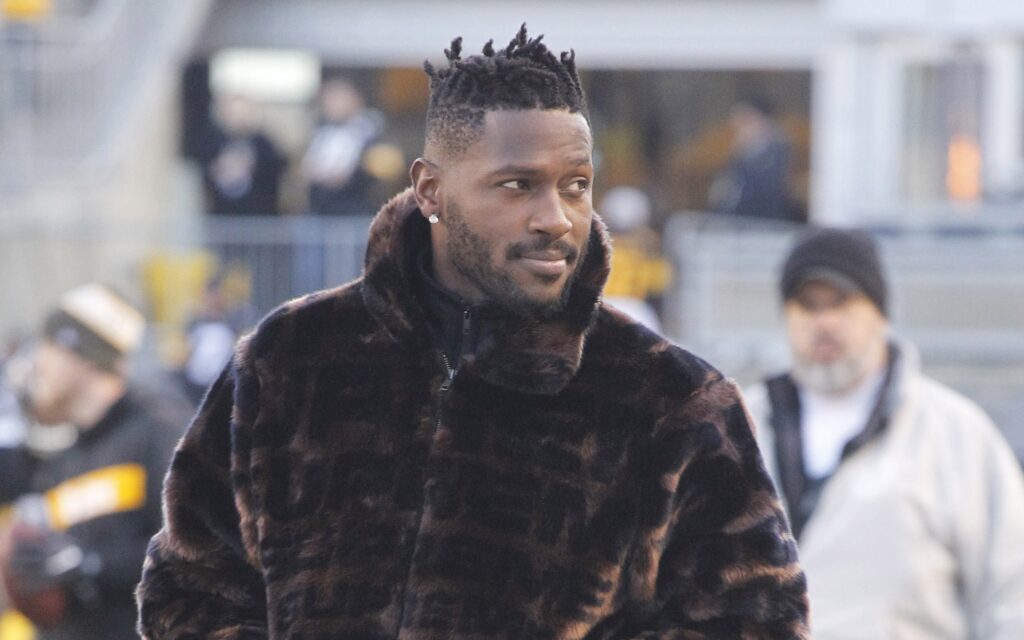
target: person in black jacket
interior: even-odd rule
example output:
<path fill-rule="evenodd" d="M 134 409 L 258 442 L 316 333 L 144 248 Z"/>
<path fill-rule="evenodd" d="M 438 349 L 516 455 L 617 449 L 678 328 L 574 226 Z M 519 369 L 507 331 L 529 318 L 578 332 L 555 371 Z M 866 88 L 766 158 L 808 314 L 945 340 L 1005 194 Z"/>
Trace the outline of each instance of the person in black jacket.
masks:
<path fill-rule="evenodd" d="M 762 96 L 750 95 L 741 100 L 730 109 L 729 122 L 736 136 L 732 156 L 727 167 L 714 181 L 709 198 L 711 208 L 717 212 L 762 219 L 803 223 L 804 215 L 789 186 L 791 166 L 791 148 L 783 133 L 773 119 L 775 109 Z"/>
<path fill-rule="evenodd" d="M 216 103 L 214 127 L 206 131 L 200 153 L 207 199 L 207 212 L 212 215 L 230 214 L 247 215 L 276 215 L 280 213 L 278 200 L 281 180 L 288 161 L 271 139 L 259 126 L 255 101 L 241 95 L 222 96 Z"/>
<path fill-rule="evenodd" d="M 309 184 L 308 196 L 311 212 L 320 215 L 367 215 L 372 213 L 371 192 L 377 179 L 366 167 L 368 153 L 378 141 L 384 127 L 384 118 L 378 111 L 366 107 L 362 96 L 352 84 L 342 78 L 333 78 L 324 83 L 320 97 L 320 117 L 302 161 L 302 170 Z"/>
<path fill-rule="evenodd" d="M 145 326 L 141 314 L 105 286 L 90 285 L 70 291 L 47 319 L 42 338 L 32 355 L 32 369 L 24 387 L 22 402 L 31 418 L 42 425 L 73 424 L 78 435 L 73 445 L 46 458 L 34 455 L 26 448 L 14 450 L 24 471 L 19 486 L 5 492 L 19 494 L 6 510 L 0 570 L 9 603 L 36 626 L 38 640 L 117 639 L 135 637 L 133 589 L 140 573 L 148 539 L 160 526 L 160 486 L 173 448 L 187 420 L 186 408 L 128 386 L 125 359 L 137 349 Z"/>
<path fill-rule="evenodd" d="M 23 466 L 21 446 L 26 438 L 27 422 L 17 397 L 17 380 L 19 371 L 24 369 L 26 359 L 13 344 L 4 354 L 0 355 L 0 505 L 8 503 L 20 494 L 26 472 Z"/>

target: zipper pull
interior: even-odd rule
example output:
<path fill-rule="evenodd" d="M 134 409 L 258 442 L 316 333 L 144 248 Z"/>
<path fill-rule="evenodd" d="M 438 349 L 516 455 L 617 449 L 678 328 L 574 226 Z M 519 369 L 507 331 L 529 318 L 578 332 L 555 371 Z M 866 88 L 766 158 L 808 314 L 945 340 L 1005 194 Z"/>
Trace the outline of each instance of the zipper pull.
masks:
<path fill-rule="evenodd" d="M 468 308 L 464 310 L 463 318 L 462 331 L 463 336 L 468 336 L 470 330 L 471 312 Z"/>
<path fill-rule="evenodd" d="M 451 367 L 447 357 L 442 351 L 441 355 L 441 359 L 446 371 L 447 377 L 442 382 L 439 388 L 442 393 L 447 392 L 450 387 L 455 375 L 455 370 Z"/>

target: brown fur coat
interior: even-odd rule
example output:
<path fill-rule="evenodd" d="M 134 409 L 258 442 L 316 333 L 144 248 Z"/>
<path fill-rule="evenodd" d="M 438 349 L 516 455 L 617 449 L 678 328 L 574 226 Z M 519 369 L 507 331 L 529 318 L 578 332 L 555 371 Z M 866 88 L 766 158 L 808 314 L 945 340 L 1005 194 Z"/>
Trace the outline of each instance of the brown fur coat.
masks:
<path fill-rule="evenodd" d="M 707 364 L 598 302 L 608 268 L 608 244 L 600 221 L 595 221 L 588 254 L 560 319 L 542 323 L 509 319 L 447 385 L 436 342 L 409 284 L 414 256 L 429 240 L 427 226 L 408 191 L 388 203 L 374 221 L 362 279 L 285 304 L 240 344 L 234 363 L 213 387 L 175 456 L 165 487 L 166 526 L 152 541 L 139 593 L 141 631 L 147 638 L 434 639 L 805 638 L 807 608 L 805 585 L 793 542 L 752 436 L 749 420 L 735 387 Z"/>

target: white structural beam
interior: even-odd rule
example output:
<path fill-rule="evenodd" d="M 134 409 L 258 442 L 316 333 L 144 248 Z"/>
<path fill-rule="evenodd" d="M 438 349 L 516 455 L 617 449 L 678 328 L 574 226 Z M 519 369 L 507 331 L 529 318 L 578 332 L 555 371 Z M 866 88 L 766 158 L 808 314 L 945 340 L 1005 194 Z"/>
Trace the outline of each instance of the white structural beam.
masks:
<path fill-rule="evenodd" d="M 476 51 L 491 37 L 500 45 L 509 40 L 523 21 L 535 35 L 543 33 L 553 49 L 575 48 L 585 68 L 792 68 L 809 69 L 827 37 L 821 22 L 821 3 L 808 0 L 757 1 L 753 0 L 624 2 L 609 0 L 474 2 L 451 0 L 438 2 L 303 0 L 220 0 L 201 43 L 207 50 L 228 46 L 262 46 L 311 49 L 329 61 L 368 66 L 419 66 L 426 57 L 436 60 L 445 44 L 456 35 L 464 36 L 467 49 Z"/>
<path fill-rule="evenodd" d="M 995 193 L 1009 193 L 1020 189 L 1020 181 L 1024 174 L 1022 163 L 1024 159 L 1024 50 L 1019 42 L 1008 40 L 997 40 L 986 43 L 983 49 L 983 57 L 986 71 L 983 99 L 983 114 L 981 132 L 983 143 L 986 182 Z"/>
<path fill-rule="evenodd" d="M 856 187 L 857 177 L 851 175 L 849 159 L 858 157 L 867 131 L 858 97 L 859 61 L 857 44 L 848 38 L 834 43 L 820 58 L 813 74 L 812 97 L 812 122 L 813 140 L 811 162 L 810 209 L 816 221 L 840 226 L 853 224 L 847 217 L 851 202 L 857 198 Z"/>
<path fill-rule="evenodd" d="M 887 47 L 850 37 L 835 39 L 827 50 L 823 52 L 815 69 L 812 96 L 813 129 L 811 207 L 816 222 L 843 226 L 864 223 L 863 215 L 869 211 L 891 210 L 897 203 L 900 189 L 902 128 L 903 124 L 902 67 L 897 57 Z"/>
<path fill-rule="evenodd" d="M 909 33 L 948 37 L 973 38 L 987 38 L 1024 33 L 1024 2 L 1017 0 L 824 0 L 830 17 L 841 30 L 878 33 Z"/>

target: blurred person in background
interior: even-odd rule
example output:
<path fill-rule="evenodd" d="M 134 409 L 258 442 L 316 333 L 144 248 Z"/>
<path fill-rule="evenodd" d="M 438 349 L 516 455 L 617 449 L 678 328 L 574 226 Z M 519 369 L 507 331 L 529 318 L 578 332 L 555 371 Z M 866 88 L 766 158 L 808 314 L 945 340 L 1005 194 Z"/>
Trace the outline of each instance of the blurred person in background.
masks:
<path fill-rule="evenodd" d="M 185 331 L 188 354 L 180 374 L 189 400 L 198 405 L 206 391 L 230 360 L 238 336 L 253 325 L 257 318 L 246 298 L 248 294 L 248 274 L 236 267 L 228 267 L 217 272 L 204 286 L 198 309 L 188 322 Z M 239 295 L 239 289 L 245 290 L 244 295 Z"/>
<path fill-rule="evenodd" d="M 211 214 L 234 214 L 275 215 L 279 213 L 279 193 L 280 183 L 288 161 L 260 126 L 258 105 L 248 96 L 233 94 L 220 96 L 215 100 L 214 125 L 205 132 L 200 148 L 199 159 L 202 165 L 207 199 L 207 211 Z"/>
<path fill-rule="evenodd" d="M 1021 470 L 999 431 L 977 405 L 922 374 L 913 346 L 890 337 L 886 278 L 872 237 L 860 231 L 820 229 L 802 235 L 784 263 L 780 283 L 787 334 L 794 358 L 793 369 L 746 393 L 767 466 L 784 498 L 808 578 L 812 612 L 812 634 L 817 639 L 911 640 L 937 638 L 1018 639 L 1024 632 L 1024 485 Z"/>
<path fill-rule="evenodd" d="M 309 184 L 308 192 L 309 206 L 313 213 L 324 215 L 369 215 L 372 211 L 371 193 L 377 178 L 367 165 L 368 157 L 384 128 L 384 119 L 380 112 L 366 107 L 362 95 L 348 80 L 333 77 L 325 82 L 319 96 L 319 120 L 302 161 L 302 171 Z"/>
<path fill-rule="evenodd" d="M 650 227 L 651 209 L 650 198 L 640 188 L 620 186 L 609 190 L 602 199 L 599 211 L 611 235 L 614 247 L 611 259 L 611 269 L 605 286 L 603 299 L 631 316 L 654 331 L 661 332 L 660 319 L 653 303 L 667 287 L 671 278 L 671 269 L 668 262 L 661 256 L 661 239 L 655 230 Z"/>
<path fill-rule="evenodd" d="M 762 465 L 736 386 L 701 360 L 599 302 L 611 249 L 591 201 L 593 142 L 574 54 L 555 55 L 524 26 L 508 46 L 461 58 L 461 38 L 453 41 L 443 69 L 426 64 L 431 93 L 424 153 L 409 169 L 413 186 L 384 205 L 371 227 L 363 277 L 351 283 L 286 303 L 241 341 L 232 365 L 217 379 L 175 456 L 165 487 L 167 523 L 151 544 L 139 592 L 140 628 L 146 638 L 551 638 L 805 638 L 806 588 L 780 505 Z"/>
<path fill-rule="evenodd" d="M 367 107 L 359 90 L 347 79 L 335 77 L 325 81 L 320 91 L 318 120 L 301 163 L 302 174 L 308 186 L 308 208 L 314 215 L 331 216 L 370 216 L 375 208 L 374 203 L 385 197 L 378 189 L 400 178 L 405 169 L 405 161 L 398 147 L 381 139 L 385 126 L 384 116 L 377 110 Z M 323 247 L 308 245 L 296 247 L 294 255 L 293 286 L 295 290 L 305 292 L 324 287 L 325 257 Z"/>
<path fill-rule="evenodd" d="M 42 338 L 30 355 L 31 365 L 19 390 L 22 405 L 41 431 L 68 424 L 76 438 L 63 449 L 43 454 L 26 445 L 19 450 L 22 475 L 6 488 L 13 499 L 0 516 L 0 572 L 9 603 L 36 626 L 38 640 L 128 639 L 136 637 L 133 589 L 140 574 L 147 541 L 160 526 L 160 495 L 162 480 L 174 446 L 188 418 L 188 408 L 133 388 L 126 380 L 128 360 L 138 349 L 144 332 L 144 316 L 115 292 L 103 285 L 87 285 L 68 292 L 45 322 Z M 9 620 L 0 622 L 6 640 L 15 627 Z"/>
<path fill-rule="evenodd" d="M 803 216 L 790 188 L 791 152 L 790 145 L 773 119 L 774 109 L 765 97 L 751 95 L 739 101 L 730 110 L 729 121 L 735 136 L 731 160 L 725 170 L 714 179 L 709 196 L 709 205 L 714 211 L 742 216 L 782 221 L 803 222 Z"/>

